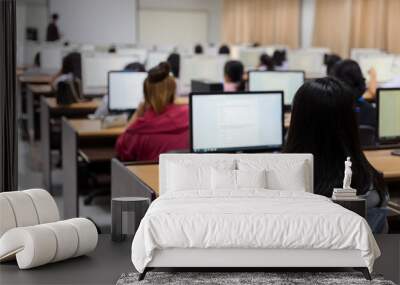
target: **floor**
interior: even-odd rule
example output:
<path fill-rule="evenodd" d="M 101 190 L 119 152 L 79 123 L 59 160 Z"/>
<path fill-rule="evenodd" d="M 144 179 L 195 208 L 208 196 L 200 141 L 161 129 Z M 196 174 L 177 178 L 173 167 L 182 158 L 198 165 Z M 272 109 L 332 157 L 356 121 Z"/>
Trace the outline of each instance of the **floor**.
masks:
<path fill-rule="evenodd" d="M 15 262 L 9 262 L 0 265 L 0 285 L 17 285 L 28 284 L 32 285 L 53 284 L 96 284 L 100 285 L 105 284 L 115 284 L 122 273 L 133 272 L 134 268 L 130 260 L 130 252 L 131 240 L 125 242 L 119 243 L 112 242 L 109 235 L 100 235 L 98 245 L 96 250 L 86 256 L 83 256 L 27 270 L 19 270 Z"/>

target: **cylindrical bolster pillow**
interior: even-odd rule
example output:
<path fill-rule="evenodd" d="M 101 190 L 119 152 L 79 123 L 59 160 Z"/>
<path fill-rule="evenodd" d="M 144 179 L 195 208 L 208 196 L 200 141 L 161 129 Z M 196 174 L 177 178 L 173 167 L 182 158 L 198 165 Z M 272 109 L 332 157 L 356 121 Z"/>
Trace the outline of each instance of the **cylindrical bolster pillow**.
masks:
<path fill-rule="evenodd" d="M 22 192 L 29 195 L 33 202 L 39 219 L 39 224 L 49 223 L 59 221 L 60 218 L 58 208 L 53 198 L 48 191 L 41 189 L 30 189 Z"/>
<path fill-rule="evenodd" d="M 17 262 L 20 269 L 26 269 L 36 267 L 47 263 L 54 262 L 82 255 L 94 250 L 97 244 L 98 238 L 97 230 L 94 224 L 89 220 L 82 218 L 77 218 L 48 224 L 25 227 L 21 227 L 12 229 L 5 233 L 0 239 L 0 261 L 7 260 L 16 255 Z"/>
<path fill-rule="evenodd" d="M 5 197 L 0 195 L 0 237 L 6 232 L 10 229 L 17 227 L 15 218 L 10 202 Z"/>
<path fill-rule="evenodd" d="M 8 192 L 0 193 L 0 212 L 1 216 L 0 229 L 0 237 L 7 231 L 15 227 L 22 227 L 58 221 L 59 219 L 59 212 L 56 204 L 53 198 L 46 190 L 38 189 L 29 189 L 31 190 Z"/>
<path fill-rule="evenodd" d="M 29 195 L 28 195 L 22 191 L 16 191 L 12 192 L 4 192 L 0 194 L 6 198 L 9 202 L 13 211 L 14 218 L 16 222 L 17 227 L 22 227 L 35 225 L 39 223 L 38 216 L 34 205 L 32 200 Z"/>

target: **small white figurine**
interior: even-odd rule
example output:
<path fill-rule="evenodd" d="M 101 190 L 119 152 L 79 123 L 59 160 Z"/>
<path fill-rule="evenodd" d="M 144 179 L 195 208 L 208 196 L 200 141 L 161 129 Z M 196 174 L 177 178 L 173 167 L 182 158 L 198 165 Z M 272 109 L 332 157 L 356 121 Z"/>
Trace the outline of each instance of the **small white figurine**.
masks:
<path fill-rule="evenodd" d="M 352 167 L 352 163 L 349 156 L 348 158 L 347 156 L 347 160 L 345 162 L 344 181 L 343 179 L 343 189 L 351 189 L 352 172 L 351 165 Z"/>

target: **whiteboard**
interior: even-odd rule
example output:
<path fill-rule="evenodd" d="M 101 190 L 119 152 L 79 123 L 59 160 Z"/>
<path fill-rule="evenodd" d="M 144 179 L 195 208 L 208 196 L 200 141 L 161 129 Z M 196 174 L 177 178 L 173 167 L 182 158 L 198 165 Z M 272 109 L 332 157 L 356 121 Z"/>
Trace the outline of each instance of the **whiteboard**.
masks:
<path fill-rule="evenodd" d="M 101 45 L 106 45 L 123 43 L 134 43 L 136 35 L 135 19 L 136 15 L 136 0 L 49 0 L 49 9 L 50 13 L 58 13 L 60 17 L 58 25 L 63 40 L 67 40 L 71 42 Z"/>
<path fill-rule="evenodd" d="M 179 45 L 199 43 L 206 43 L 208 38 L 208 13 L 202 10 L 190 11 L 185 10 L 181 11 L 171 10 L 141 9 L 139 12 L 139 43 L 147 45 L 172 44 L 176 46 Z"/>

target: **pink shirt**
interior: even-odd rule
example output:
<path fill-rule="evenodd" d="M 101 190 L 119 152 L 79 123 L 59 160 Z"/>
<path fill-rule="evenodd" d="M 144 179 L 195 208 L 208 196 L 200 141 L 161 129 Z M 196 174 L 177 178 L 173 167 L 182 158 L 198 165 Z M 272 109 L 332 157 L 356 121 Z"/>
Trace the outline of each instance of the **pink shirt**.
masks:
<path fill-rule="evenodd" d="M 116 150 L 119 158 L 125 161 L 158 161 L 160 154 L 175 150 L 189 149 L 189 115 L 188 106 L 184 105 L 169 105 L 163 113 L 158 115 L 151 109 L 146 111 L 143 117 L 138 118 L 133 124 L 128 127 L 125 131 L 118 139 L 116 145 Z"/>

